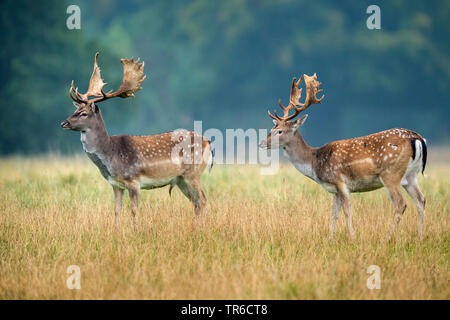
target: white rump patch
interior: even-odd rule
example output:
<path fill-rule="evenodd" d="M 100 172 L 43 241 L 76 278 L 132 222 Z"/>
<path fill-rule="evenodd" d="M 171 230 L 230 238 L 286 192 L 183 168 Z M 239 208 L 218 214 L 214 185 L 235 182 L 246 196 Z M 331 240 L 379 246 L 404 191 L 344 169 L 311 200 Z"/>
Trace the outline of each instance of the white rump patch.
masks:
<path fill-rule="evenodd" d="M 417 174 L 419 173 L 422 167 L 422 161 L 423 153 L 421 141 L 417 140 L 415 142 L 415 157 L 414 159 L 410 159 L 407 169 L 403 177 L 402 176 L 401 185 L 403 186 L 407 185 L 412 179 L 416 179 Z"/>

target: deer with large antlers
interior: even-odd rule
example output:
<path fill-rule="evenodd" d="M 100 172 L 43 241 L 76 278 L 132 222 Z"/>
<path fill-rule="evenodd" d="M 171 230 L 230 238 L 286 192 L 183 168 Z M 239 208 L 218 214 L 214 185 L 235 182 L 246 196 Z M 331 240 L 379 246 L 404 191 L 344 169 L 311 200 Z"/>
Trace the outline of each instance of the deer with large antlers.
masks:
<path fill-rule="evenodd" d="M 405 188 L 415 203 L 418 213 L 418 225 L 419 239 L 423 238 L 423 224 L 425 204 L 425 198 L 419 188 L 417 181 L 417 176 L 420 171 L 424 172 L 427 156 L 426 140 L 417 133 L 410 130 L 397 128 L 379 132 L 367 136 L 331 142 L 319 148 L 309 146 L 302 137 L 297 129 L 306 121 L 307 113 L 295 121 L 294 118 L 313 104 L 320 104 L 325 96 L 317 99 L 317 94 L 323 91 L 318 87 L 322 84 L 318 81 L 315 73 L 312 77 L 305 75 L 297 81 L 294 77 L 292 83 L 289 106 L 285 107 L 278 101 L 284 113 L 282 116 L 268 112 L 275 125 L 271 130 L 266 139 L 261 142 L 260 147 L 265 148 L 280 148 L 284 149 L 291 162 L 299 171 L 319 184 L 330 193 L 334 194 L 331 216 L 330 237 L 333 237 L 338 216 L 342 207 L 346 218 L 350 237 L 354 237 L 350 199 L 350 193 L 371 191 L 382 187 L 386 188 L 395 208 L 394 220 L 388 235 L 388 240 L 392 236 L 406 208 L 406 204 L 401 192 L 401 187 Z M 298 88 L 301 82 L 304 77 L 306 89 L 305 103 L 300 103 L 302 89 Z M 294 112 L 289 115 L 290 109 Z"/>
<path fill-rule="evenodd" d="M 115 198 L 115 224 L 118 229 L 124 191 L 128 189 L 135 230 L 137 226 L 138 200 L 140 189 L 152 189 L 170 185 L 169 194 L 174 186 L 178 186 L 181 191 L 193 204 L 197 216 L 205 209 L 206 197 L 201 187 L 200 177 L 207 165 L 211 169 L 213 162 L 213 155 L 209 141 L 202 135 L 184 130 L 180 130 L 149 136 L 140 136 L 122 135 L 110 136 L 106 129 L 98 103 L 116 97 L 124 98 L 133 97 L 135 92 L 141 89 L 141 84 L 145 78 L 144 73 L 144 63 L 130 59 L 120 59 L 123 66 L 123 80 L 118 90 L 105 93 L 102 88 L 106 84 L 101 77 L 97 62 L 98 52 L 95 56 L 94 67 L 87 93 L 81 94 L 72 84 L 69 93 L 74 102 L 76 109 L 73 115 L 61 123 L 62 128 L 81 132 L 81 140 L 84 150 L 100 171 L 103 176 L 113 187 Z"/>

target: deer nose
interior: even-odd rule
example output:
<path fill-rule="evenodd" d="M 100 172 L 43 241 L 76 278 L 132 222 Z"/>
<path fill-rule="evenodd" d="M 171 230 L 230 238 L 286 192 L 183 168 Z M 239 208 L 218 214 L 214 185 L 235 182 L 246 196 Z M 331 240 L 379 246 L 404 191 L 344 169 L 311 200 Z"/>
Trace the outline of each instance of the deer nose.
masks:
<path fill-rule="evenodd" d="M 70 124 L 67 120 L 65 120 L 60 124 L 62 128 L 68 128 Z"/>

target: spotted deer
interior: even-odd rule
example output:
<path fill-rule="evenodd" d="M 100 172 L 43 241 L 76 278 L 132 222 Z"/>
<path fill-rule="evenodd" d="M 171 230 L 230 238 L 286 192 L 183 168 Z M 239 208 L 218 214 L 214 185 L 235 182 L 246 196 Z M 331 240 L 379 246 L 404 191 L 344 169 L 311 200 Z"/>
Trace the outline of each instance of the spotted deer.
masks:
<path fill-rule="evenodd" d="M 294 118 L 313 104 L 320 104 L 325 96 L 318 98 L 317 94 L 323 91 L 318 87 L 322 84 L 317 81 L 317 74 L 311 76 L 304 75 L 297 82 L 295 77 L 292 82 L 289 105 L 285 107 L 278 102 L 284 113 L 282 116 L 268 112 L 275 125 L 259 146 L 263 148 L 282 148 L 293 164 L 301 173 L 315 181 L 334 196 L 331 215 L 330 237 L 333 237 L 338 216 L 342 207 L 346 218 L 350 237 L 354 239 L 354 230 L 352 226 L 352 216 L 350 200 L 350 193 L 371 191 L 382 187 L 386 188 L 395 208 L 394 220 L 387 239 L 391 238 L 406 208 L 406 204 L 401 192 L 401 186 L 405 189 L 415 203 L 418 213 L 418 228 L 419 238 L 423 239 L 423 224 L 425 204 L 425 199 L 417 183 L 417 176 L 420 171 L 424 172 L 427 156 L 427 148 L 425 139 L 417 133 L 410 130 L 397 128 L 379 132 L 367 136 L 343 140 L 334 141 L 318 148 L 309 146 L 297 129 L 306 121 L 307 113 L 295 121 Z M 306 96 L 304 104 L 299 102 L 302 92 L 299 86 L 303 78 L 306 86 Z M 293 108 L 293 114 L 289 114 Z"/>
<path fill-rule="evenodd" d="M 98 103 L 117 97 L 123 98 L 134 97 L 134 93 L 141 90 L 141 84 L 144 80 L 144 62 L 140 63 L 131 59 L 120 59 L 123 66 L 123 77 L 121 85 L 117 91 L 104 92 L 102 87 L 106 84 L 101 77 L 97 62 L 99 53 L 96 53 L 93 71 L 87 92 L 83 94 L 78 92 L 72 82 L 69 92 L 76 108 L 74 114 L 61 123 L 62 128 L 81 132 L 81 141 L 85 152 L 98 168 L 103 177 L 111 184 L 114 191 L 115 201 L 115 224 L 118 229 L 123 199 L 124 190 L 128 190 L 135 229 L 137 228 L 138 206 L 138 201 L 140 189 L 149 189 L 158 188 L 169 185 L 169 194 L 174 186 L 178 186 L 181 191 L 194 204 L 196 217 L 205 209 L 206 197 L 201 187 L 200 180 L 202 173 L 207 166 L 211 169 L 213 162 L 213 155 L 209 141 L 200 134 L 183 130 L 179 130 L 150 136 L 116 135 L 110 136 L 106 129 Z"/>

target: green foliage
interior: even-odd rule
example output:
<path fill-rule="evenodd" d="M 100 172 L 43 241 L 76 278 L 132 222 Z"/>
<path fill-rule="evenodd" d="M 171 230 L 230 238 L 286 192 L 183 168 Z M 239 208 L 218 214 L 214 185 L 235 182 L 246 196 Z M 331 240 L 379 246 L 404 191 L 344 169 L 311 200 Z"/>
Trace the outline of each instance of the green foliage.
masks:
<path fill-rule="evenodd" d="M 366 25 L 368 1 L 337 2 L 329 0 L 317 1 L 214 1 L 206 0 L 184 1 L 78 1 L 81 11 L 81 30 L 68 30 L 65 24 L 67 3 L 56 1 L 20 1 L 1 1 L 1 26 L 4 31 L 3 44 L 0 54 L 0 93 L 2 97 L 0 124 L 0 153 L 29 152 L 44 152 L 49 150 L 79 151 L 78 134 L 61 131 L 58 124 L 73 111 L 67 91 L 72 78 L 82 91 L 86 88 L 95 51 L 101 51 L 100 64 L 108 89 L 116 89 L 120 83 L 121 67 L 118 59 L 122 57 L 141 57 L 146 63 L 147 78 L 136 98 L 110 102 L 102 110 L 111 133 L 150 134 L 182 127 L 192 129 L 192 120 L 204 120 L 203 128 L 266 128 L 271 126 L 265 110 L 276 108 L 278 97 L 287 100 L 291 77 L 318 72 L 326 97 L 322 105 L 311 108 L 311 116 L 303 130 L 308 141 L 316 145 L 335 139 L 367 134 L 392 127 L 406 127 L 422 133 L 432 143 L 448 143 L 450 135 L 448 103 L 450 80 L 449 37 L 450 5 L 449 1 L 391 1 L 380 4 L 383 30 L 367 30 Z"/>

